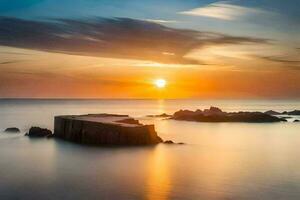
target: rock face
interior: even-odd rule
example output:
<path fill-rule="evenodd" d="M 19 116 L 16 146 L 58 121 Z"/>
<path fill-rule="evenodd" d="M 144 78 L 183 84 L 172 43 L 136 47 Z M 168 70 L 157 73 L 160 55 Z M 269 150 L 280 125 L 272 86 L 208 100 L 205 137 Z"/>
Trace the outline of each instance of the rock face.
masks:
<path fill-rule="evenodd" d="M 52 137 L 52 135 L 53 135 L 51 131 L 47 129 L 38 127 L 31 127 L 28 133 L 24 134 L 27 136 L 32 137 Z"/>
<path fill-rule="evenodd" d="M 190 121 L 205 122 L 254 122 L 258 123 L 269 122 L 276 122 L 285 121 L 287 120 L 283 119 L 264 113 L 258 112 L 224 112 L 220 109 L 215 107 L 211 107 L 210 109 L 206 109 L 203 111 L 199 110 L 193 111 L 186 110 L 182 110 L 175 112 L 171 118 L 171 119 L 180 120 Z"/>
<path fill-rule="evenodd" d="M 98 114 L 91 114 L 87 115 L 67 116 L 55 116 L 54 133 L 55 137 L 60 138 L 78 143 L 98 145 L 145 145 L 156 144 L 162 142 L 162 140 L 157 134 L 154 128 L 154 125 L 142 125 L 136 120 L 126 115 Z"/>
<path fill-rule="evenodd" d="M 6 128 L 5 131 L 6 132 L 15 133 L 19 133 L 20 132 L 19 128 L 13 127 L 8 127 L 10 128 Z"/>

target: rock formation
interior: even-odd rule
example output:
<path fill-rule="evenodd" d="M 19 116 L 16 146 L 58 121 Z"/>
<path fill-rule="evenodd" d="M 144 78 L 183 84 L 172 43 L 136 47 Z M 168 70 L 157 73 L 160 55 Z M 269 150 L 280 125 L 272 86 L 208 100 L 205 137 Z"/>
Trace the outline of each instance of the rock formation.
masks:
<path fill-rule="evenodd" d="M 289 111 L 285 111 L 281 112 L 281 113 L 276 111 L 270 110 L 268 111 L 266 111 L 265 114 L 274 115 L 300 115 L 300 110 Z"/>
<path fill-rule="evenodd" d="M 155 115 L 147 115 L 147 117 L 160 117 L 165 118 L 173 116 L 165 113 L 161 113 L 163 114 Z"/>
<path fill-rule="evenodd" d="M 171 140 L 167 140 L 163 142 L 166 144 L 173 144 L 175 143 Z"/>
<path fill-rule="evenodd" d="M 300 115 L 300 110 L 295 110 L 293 111 L 287 112 L 288 115 Z"/>
<path fill-rule="evenodd" d="M 276 111 L 270 110 L 263 113 L 266 113 L 264 114 L 273 115 L 280 115 L 281 113 Z"/>
<path fill-rule="evenodd" d="M 78 143 L 98 145 L 145 145 L 156 144 L 162 142 L 162 140 L 157 134 L 154 128 L 154 125 L 145 125 L 141 124 L 136 120 L 126 115 L 97 114 L 87 114 L 89 115 L 57 116 L 55 117 L 54 130 L 54 135 L 59 138 L 71 141 Z"/>
<path fill-rule="evenodd" d="M 15 133 L 19 133 L 20 132 L 19 128 L 15 127 L 8 127 L 10 128 L 6 128 L 5 131 L 6 132 Z"/>
<path fill-rule="evenodd" d="M 47 129 L 38 127 L 31 127 L 28 133 L 24 134 L 27 136 L 32 137 L 52 137 L 52 135 L 53 135 L 51 131 Z"/>
<path fill-rule="evenodd" d="M 211 107 L 210 109 L 206 109 L 203 111 L 199 110 L 193 111 L 186 110 L 182 110 L 175 112 L 171 118 L 171 119 L 180 120 L 190 121 L 205 122 L 254 122 L 258 123 L 269 122 L 274 122 L 287 121 L 284 119 L 264 113 L 260 112 L 224 112 L 220 109 L 215 107 Z"/>

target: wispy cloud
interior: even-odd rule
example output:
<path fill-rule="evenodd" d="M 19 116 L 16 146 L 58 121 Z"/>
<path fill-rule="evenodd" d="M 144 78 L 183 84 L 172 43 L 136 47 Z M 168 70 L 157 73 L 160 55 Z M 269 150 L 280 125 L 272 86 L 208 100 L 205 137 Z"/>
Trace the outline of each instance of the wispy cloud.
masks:
<path fill-rule="evenodd" d="M 0 62 L 0 66 L 1 65 L 13 64 L 16 63 L 21 62 L 21 60 L 11 60 L 13 61 L 8 61 Z"/>
<path fill-rule="evenodd" d="M 194 64 L 199 64 L 198 61 L 185 57 L 190 51 L 212 45 L 237 44 L 251 43 L 255 44 L 259 43 L 269 43 L 267 39 L 248 37 L 240 37 L 216 33 L 182 29 L 171 28 L 157 23 L 141 20 L 126 18 L 102 18 L 75 20 L 65 19 L 56 19 L 52 21 L 36 21 L 13 18 L 0 18 L 0 45 L 14 47 L 76 55 L 129 59 L 145 60 L 163 63 Z"/>
<path fill-rule="evenodd" d="M 239 19 L 242 17 L 251 15 L 264 14 L 270 13 L 271 12 L 267 11 L 257 8 L 243 7 L 245 6 L 235 5 L 230 3 L 226 1 L 222 1 L 214 3 L 208 5 L 204 7 L 197 8 L 186 11 L 180 12 L 180 14 L 195 16 L 200 16 L 214 18 L 225 20 L 234 20 Z"/>
<path fill-rule="evenodd" d="M 274 62 L 285 63 L 289 63 L 300 64 L 300 60 L 294 60 L 290 59 L 282 58 L 267 56 L 263 56 L 259 57 L 259 58 L 269 61 Z"/>
<path fill-rule="evenodd" d="M 176 23 L 179 21 L 171 20 L 157 19 L 144 19 L 144 21 L 152 22 L 157 23 L 165 24 L 166 23 Z"/>

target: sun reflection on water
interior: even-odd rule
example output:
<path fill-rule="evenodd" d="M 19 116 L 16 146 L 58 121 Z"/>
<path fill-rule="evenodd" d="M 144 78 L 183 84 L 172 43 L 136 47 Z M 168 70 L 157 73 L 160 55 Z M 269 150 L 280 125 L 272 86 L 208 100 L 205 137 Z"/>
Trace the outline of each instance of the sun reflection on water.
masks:
<path fill-rule="evenodd" d="M 166 156 L 164 146 L 159 145 L 155 149 L 149 159 L 149 167 L 148 172 L 149 176 L 147 177 L 146 190 L 145 199 L 150 200 L 168 200 L 170 192 L 171 192 L 172 186 L 170 178 L 170 171 L 168 164 L 168 160 Z"/>

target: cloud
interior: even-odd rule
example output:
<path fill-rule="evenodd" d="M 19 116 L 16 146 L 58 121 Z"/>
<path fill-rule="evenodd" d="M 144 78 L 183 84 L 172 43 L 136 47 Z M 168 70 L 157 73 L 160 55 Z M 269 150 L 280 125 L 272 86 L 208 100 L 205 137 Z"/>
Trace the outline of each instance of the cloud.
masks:
<path fill-rule="evenodd" d="M 300 70 L 300 60 L 298 60 L 286 58 L 271 56 L 256 56 L 257 58 L 272 62 L 278 63 L 280 64 L 284 64 L 282 65 L 285 69 L 296 70 Z"/>
<path fill-rule="evenodd" d="M 254 15 L 270 13 L 270 12 L 257 8 L 251 8 L 237 5 L 231 4 L 225 1 L 221 1 L 219 2 L 213 3 L 208 5 L 204 7 L 197 8 L 186 11 L 180 12 L 180 14 L 195 16 L 201 16 L 205 17 L 214 18 L 225 20 L 234 20 L 239 19 L 242 17 L 250 15 Z"/>
<path fill-rule="evenodd" d="M 170 20 L 156 19 L 144 19 L 144 21 L 152 22 L 161 24 L 168 23 L 176 23 L 179 22 L 174 20 Z"/>
<path fill-rule="evenodd" d="M 18 55 L 29 55 L 31 54 L 23 53 L 14 52 L 4 51 L 0 51 L 0 54 L 5 54 Z"/>
<path fill-rule="evenodd" d="M 259 58 L 269 61 L 274 62 L 285 63 L 289 63 L 300 64 L 300 60 L 294 60 L 281 58 L 269 56 L 259 56 Z"/>
<path fill-rule="evenodd" d="M 0 62 L 0 65 L 3 65 L 17 63 L 22 61 L 19 60 L 12 60 L 14 61 L 10 61 Z"/>
<path fill-rule="evenodd" d="M 239 37 L 216 33 L 172 28 L 152 22 L 127 18 L 99 18 L 75 20 L 76 19 L 59 19 L 44 21 L 37 21 L 3 17 L 0 20 L 0 45 L 28 49 L 76 55 L 129 59 L 145 60 L 163 63 L 192 64 L 198 64 L 198 61 L 185 57 L 190 51 L 210 45 L 236 44 L 253 43 L 267 43 L 270 41 L 266 39 L 247 37 Z"/>

